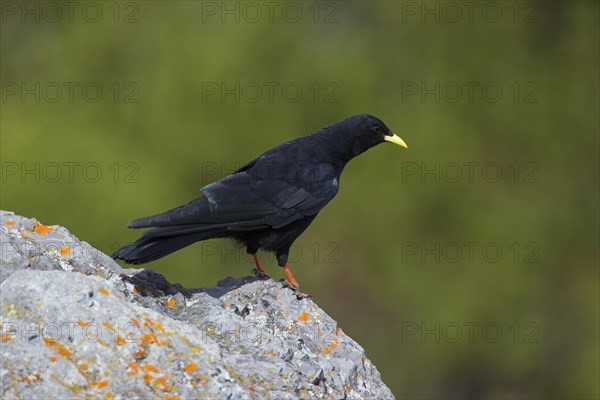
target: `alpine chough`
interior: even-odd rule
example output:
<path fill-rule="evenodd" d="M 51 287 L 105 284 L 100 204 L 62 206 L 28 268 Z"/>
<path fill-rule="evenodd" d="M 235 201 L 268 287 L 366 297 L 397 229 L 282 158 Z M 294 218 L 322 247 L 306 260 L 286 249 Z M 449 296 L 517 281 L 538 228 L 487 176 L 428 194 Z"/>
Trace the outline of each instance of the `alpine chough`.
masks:
<path fill-rule="evenodd" d="M 291 246 L 316 217 L 319 212 L 338 192 L 340 176 L 346 164 L 353 158 L 374 146 L 385 141 L 407 148 L 404 141 L 396 135 L 378 118 L 365 114 L 357 114 L 323 128 L 314 133 L 282 144 L 266 152 L 222 179 L 201 188 L 202 196 L 186 204 L 158 215 L 136 219 L 128 224 L 128 228 L 148 228 L 137 241 L 121 248 L 111 256 L 115 259 L 120 259 L 130 264 L 143 264 L 160 258 L 199 241 L 214 238 L 231 238 L 245 245 L 249 254 L 253 255 L 257 273 L 262 277 L 266 276 L 256 254 L 259 249 L 276 253 L 277 261 L 287 275 L 289 285 L 300 294 L 298 284 L 287 265 L 288 255 Z"/>

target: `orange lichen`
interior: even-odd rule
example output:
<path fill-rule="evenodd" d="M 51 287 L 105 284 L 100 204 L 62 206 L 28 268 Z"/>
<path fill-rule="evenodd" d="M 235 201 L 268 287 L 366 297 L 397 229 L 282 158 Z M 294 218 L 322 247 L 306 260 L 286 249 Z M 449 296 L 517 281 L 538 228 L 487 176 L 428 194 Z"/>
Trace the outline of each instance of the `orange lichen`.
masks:
<path fill-rule="evenodd" d="M 163 333 L 165 333 L 166 332 L 163 326 L 158 322 L 157 322 L 153 325 Z"/>
<path fill-rule="evenodd" d="M 105 288 L 104 287 L 100 287 L 99 289 L 100 293 L 104 294 L 105 295 L 109 295 L 109 291 Z"/>
<path fill-rule="evenodd" d="M 331 353 L 331 349 L 330 347 L 326 347 L 325 346 L 324 351 L 326 354 L 330 354 Z"/>
<path fill-rule="evenodd" d="M 129 374 L 137 375 L 139 371 L 139 365 L 134 361 L 132 361 L 128 363 L 129 368 L 133 371 Z"/>
<path fill-rule="evenodd" d="M 332 348 L 337 348 L 339 343 L 337 339 L 335 340 L 333 340 L 330 344 L 330 346 L 334 347 Z"/>
<path fill-rule="evenodd" d="M 102 323 L 103 326 L 112 331 L 114 331 L 114 327 L 107 321 L 106 321 Z"/>
<path fill-rule="evenodd" d="M 87 371 L 89 369 L 89 365 L 87 363 L 83 363 L 81 366 L 81 369 L 85 371 Z"/>
<path fill-rule="evenodd" d="M 126 344 L 126 339 L 119 335 L 115 339 L 115 343 L 118 345 L 122 345 Z"/>
<path fill-rule="evenodd" d="M 100 389 L 101 389 L 108 386 L 109 384 L 109 382 L 105 380 L 100 380 L 96 385 L 97 388 Z"/>
<path fill-rule="evenodd" d="M 133 323 L 138 327 L 141 327 L 140 323 L 136 318 L 132 317 L 130 318 Z"/>
<path fill-rule="evenodd" d="M 4 225 L 5 224 L 7 226 L 11 226 L 15 225 L 16 222 L 14 221 L 5 221 Z"/>
<path fill-rule="evenodd" d="M 0 335 L 1 341 L 4 343 L 10 340 L 11 340 L 12 336 L 11 333 L 8 333 Z"/>
<path fill-rule="evenodd" d="M 98 339 L 97 343 L 105 347 L 109 346 L 103 341 L 99 339 Z"/>
<path fill-rule="evenodd" d="M 71 253 L 71 248 L 67 246 L 63 246 L 59 248 L 59 253 L 60 251 L 61 256 L 66 256 Z"/>
<path fill-rule="evenodd" d="M 151 383 L 154 378 L 151 374 L 152 373 L 158 373 L 160 372 L 158 368 L 152 364 L 146 363 L 141 366 L 142 369 L 144 373 L 143 377 L 146 384 L 147 386 Z"/>
<path fill-rule="evenodd" d="M 53 363 L 57 362 L 57 358 L 53 356 L 52 356 L 48 358 L 50 359 L 49 360 Z"/>
<path fill-rule="evenodd" d="M 160 331 L 164 333 L 165 331 L 164 327 L 158 322 L 155 322 L 149 318 L 145 317 L 144 320 L 144 326 L 150 330 L 153 330 L 153 328 L 159 329 Z"/>
<path fill-rule="evenodd" d="M 46 235 L 54 229 L 50 227 L 49 227 L 39 223 L 40 222 L 34 222 L 34 232 L 42 236 L 44 236 Z"/>
<path fill-rule="evenodd" d="M 141 349 L 133 353 L 133 356 L 136 358 L 143 358 L 146 354 L 147 353 L 146 349 L 142 348 Z"/>
<path fill-rule="evenodd" d="M 307 322 L 309 318 L 309 316 L 307 312 L 302 312 L 302 314 L 298 317 L 298 321 L 299 320 L 303 322 Z"/>
<path fill-rule="evenodd" d="M 188 363 L 184 368 L 184 369 L 186 373 L 190 373 L 197 369 L 198 369 L 198 365 L 194 363 Z"/>
<path fill-rule="evenodd" d="M 161 386 L 161 390 L 165 391 L 169 391 L 171 389 L 171 385 L 170 384 L 166 382 L 165 377 L 160 377 L 155 379 L 154 384 L 156 386 Z"/>
<path fill-rule="evenodd" d="M 112 391 L 111 393 L 110 391 L 106 393 L 105 400 L 109 400 L 113 399 Z"/>
<path fill-rule="evenodd" d="M 89 325 L 89 323 L 82 320 L 78 320 L 78 325 L 81 327 L 87 327 L 85 326 Z"/>
<path fill-rule="evenodd" d="M 174 307 L 176 304 L 176 300 L 173 298 L 171 298 L 167 301 L 167 305 L 170 307 Z"/>
<path fill-rule="evenodd" d="M 146 363 L 142 365 L 142 369 L 147 373 L 151 372 L 158 373 L 160 372 L 158 368 L 154 365 L 149 363 Z"/>
<path fill-rule="evenodd" d="M 156 338 L 154 334 L 150 333 L 149 333 L 142 335 L 139 339 L 141 343 L 146 343 L 144 344 L 150 345 L 156 342 Z"/>
<path fill-rule="evenodd" d="M 44 343 L 49 347 L 55 352 L 61 356 L 66 358 L 70 358 L 72 356 L 73 352 L 64 345 L 52 338 L 44 338 Z"/>

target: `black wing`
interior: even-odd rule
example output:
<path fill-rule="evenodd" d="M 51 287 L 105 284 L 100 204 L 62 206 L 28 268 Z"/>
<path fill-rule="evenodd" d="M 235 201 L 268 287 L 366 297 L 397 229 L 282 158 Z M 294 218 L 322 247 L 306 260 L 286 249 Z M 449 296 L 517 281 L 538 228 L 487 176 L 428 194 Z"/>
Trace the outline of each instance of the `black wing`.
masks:
<path fill-rule="evenodd" d="M 309 162 L 301 163 L 268 163 L 259 159 L 220 181 L 205 186 L 201 190 L 208 201 L 211 215 L 221 222 L 227 222 L 229 231 L 255 230 L 269 227 L 280 228 L 296 220 L 318 213 L 337 193 L 339 173 L 330 164 Z"/>

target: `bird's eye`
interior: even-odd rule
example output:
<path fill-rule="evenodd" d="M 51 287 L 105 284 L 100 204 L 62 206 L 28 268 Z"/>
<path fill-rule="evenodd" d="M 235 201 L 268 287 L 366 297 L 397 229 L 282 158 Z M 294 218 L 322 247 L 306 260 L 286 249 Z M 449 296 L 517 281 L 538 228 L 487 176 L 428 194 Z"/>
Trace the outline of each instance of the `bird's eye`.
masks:
<path fill-rule="evenodd" d="M 375 132 L 376 133 L 380 133 L 381 131 L 381 127 L 378 125 L 374 125 L 372 129 L 374 133 Z"/>

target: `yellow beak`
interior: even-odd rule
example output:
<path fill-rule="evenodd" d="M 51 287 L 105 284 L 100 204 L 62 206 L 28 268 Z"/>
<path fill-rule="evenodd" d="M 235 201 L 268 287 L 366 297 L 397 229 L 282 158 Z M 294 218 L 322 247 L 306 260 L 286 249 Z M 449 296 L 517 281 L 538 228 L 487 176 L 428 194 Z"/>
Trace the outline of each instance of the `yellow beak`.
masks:
<path fill-rule="evenodd" d="M 394 134 L 391 135 L 393 136 L 384 136 L 384 140 L 395 144 L 405 148 L 407 148 L 407 144 L 398 136 Z"/>

